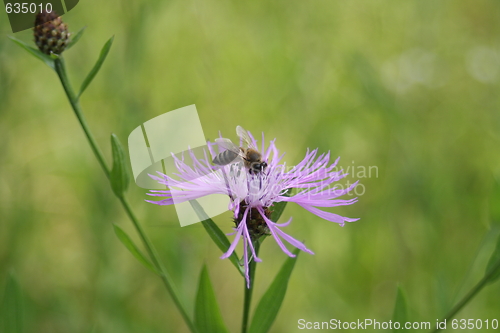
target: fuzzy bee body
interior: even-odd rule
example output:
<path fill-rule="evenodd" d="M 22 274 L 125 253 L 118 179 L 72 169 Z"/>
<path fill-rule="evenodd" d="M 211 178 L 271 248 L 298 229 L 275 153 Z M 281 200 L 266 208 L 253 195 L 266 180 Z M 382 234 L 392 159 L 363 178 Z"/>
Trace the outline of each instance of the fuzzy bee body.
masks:
<path fill-rule="evenodd" d="M 217 144 L 226 150 L 220 153 L 213 159 L 213 163 L 217 165 L 225 165 L 236 162 L 242 162 L 249 171 L 250 174 L 256 174 L 264 171 L 267 166 L 266 162 L 262 160 L 262 155 L 253 144 L 247 132 L 241 126 L 237 126 L 236 131 L 241 140 L 247 144 L 247 148 L 239 147 L 226 138 L 220 138 L 216 139 Z"/>
<path fill-rule="evenodd" d="M 244 163 L 245 165 L 248 169 L 251 174 L 263 172 L 266 167 L 267 167 L 267 163 L 263 161 L 262 160 L 262 155 L 256 150 L 252 148 L 247 148 L 249 149 L 246 149 L 245 157 L 243 157 Z"/>

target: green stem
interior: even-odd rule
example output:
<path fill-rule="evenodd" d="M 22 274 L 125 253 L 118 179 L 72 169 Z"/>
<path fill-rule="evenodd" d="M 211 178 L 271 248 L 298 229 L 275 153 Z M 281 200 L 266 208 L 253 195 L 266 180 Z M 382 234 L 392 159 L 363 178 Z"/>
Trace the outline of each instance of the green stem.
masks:
<path fill-rule="evenodd" d="M 153 245 L 147 236 L 133 212 L 129 204 L 122 195 L 119 199 L 122 205 L 140 237 L 145 248 L 153 264 L 159 273 L 159 275 L 186 323 L 192 333 L 198 333 L 193 322 L 188 315 L 186 309 L 181 302 L 178 296 L 178 293 L 172 282 L 172 279 L 166 270 L 161 264 L 157 253 Z M 110 170 L 106 163 L 102 153 L 92 135 L 84 117 L 77 97 L 74 93 L 67 77 L 63 60 L 60 56 L 55 62 L 55 69 L 59 77 L 71 105 L 84 131 L 89 143 L 107 178 L 110 179 Z"/>
<path fill-rule="evenodd" d="M 487 285 L 489 281 L 493 276 L 500 268 L 500 259 L 496 263 L 480 281 L 460 300 L 449 312 L 440 322 L 445 320 L 447 321 L 455 316 L 461 309 Z M 433 333 L 441 331 L 441 329 L 436 328 Z"/>
<path fill-rule="evenodd" d="M 110 179 L 110 170 L 106 164 L 105 160 L 102 153 L 92 135 L 84 117 L 78 99 L 72 89 L 67 76 L 64 63 L 62 58 L 60 55 L 59 58 L 55 60 L 55 69 L 59 77 L 66 94 L 76 116 L 79 122 L 82 127 L 92 149 L 107 178 Z"/>
<path fill-rule="evenodd" d="M 245 278 L 244 280 L 244 303 L 243 310 L 242 329 L 242 333 L 247 333 L 252 296 L 255 276 L 256 266 L 256 262 L 254 259 L 250 261 L 248 269 L 249 269 L 248 275 L 250 279 L 249 288 L 247 288 L 247 283 Z M 259 251 L 260 245 L 260 241 L 255 241 L 254 246 L 255 252 L 257 256 Z M 249 249 L 247 256 L 251 257 L 251 250 Z"/>

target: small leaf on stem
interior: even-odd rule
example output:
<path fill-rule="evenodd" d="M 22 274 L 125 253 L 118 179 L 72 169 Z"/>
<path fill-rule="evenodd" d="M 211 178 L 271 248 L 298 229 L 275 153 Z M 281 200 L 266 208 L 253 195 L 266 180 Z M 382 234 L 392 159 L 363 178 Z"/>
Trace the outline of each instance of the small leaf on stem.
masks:
<path fill-rule="evenodd" d="M 202 224 L 209 235 L 214 242 L 224 254 L 229 248 L 230 243 L 226 236 L 214 222 L 208 216 L 199 203 L 195 200 L 191 200 L 190 203 L 193 208 L 198 216 L 202 220 Z M 234 252 L 229 257 L 229 259 L 238 270 L 242 276 L 244 276 L 244 272 L 242 267 L 239 263 L 238 255 Z"/>
<path fill-rule="evenodd" d="M 23 332 L 23 305 L 20 287 L 14 275 L 10 273 L 7 278 L 2 305 L 0 309 L 0 332 L 19 333 Z"/>
<path fill-rule="evenodd" d="M 491 223 L 494 225 L 500 225 L 500 180 L 498 175 L 496 176 L 492 176 L 490 183 L 492 183 L 493 186 L 491 194 L 489 196 L 489 212 Z"/>
<path fill-rule="evenodd" d="M 75 33 L 69 42 L 66 47 L 66 50 L 70 49 L 73 46 L 77 43 L 83 34 L 86 27 L 82 27 L 76 34 Z"/>
<path fill-rule="evenodd" d="M 32 47 L 24 42 L 14 37 L 10 36 L 9 37 L 10 39 L 18 45 L 37 58 L 41 60 L 47 65 L 54 70 L 55 70 L 54 59 L 50 56 L 44 53 L 37 49 Z"/>
<path fill-rule="evenodd" d="M 500 277 L 500 235 L 499 237 L 496 246 L 496 247 L 490 258 L 486 268 L 485 274 L 490 274 L 492 270 L 496 270 L 495 271 L 491 277 L 490 276 L 489 283 L 493 283 L 499 279 Z"/>
<path fill-rule="evenodd" d="M 199 332 L 208 333 L 227 333 L 228 331 L 223 321 L 208 272 L 207 267 L 203 265 L 200 276 L 197 295 L 196 297 L 195 314 L 194 321 Z"/>
<path fill-rule="evenodd" d="M 394 322 L 398 322 L 401 324 L 407 322 L 407 310 L 406 299 L 401 287 L 399 286 L 398 285 L 395 304 L 392 321 Z M 404 330 L 401 328 L 399 329 L 393 329 L 393 332 L 398 332 Z"/>
<path fill-rule="evenodd" d="M 118 238 L 122 243 L 134 256 L 140 262 L 147 268 L 156 274 L 158 274 L 157 270 L 137 247 L 128 235 L 117 225 L 113 223 L 114 231 Z"/>
<path fill-rule="evenodd" d="M 128 168 L 127 168 L 124 150 L 118 138 L 115 134 L 112 134 L 111 137 L 112 152 L 113 162 L 113 167 L 110 174 L 110 180 L 112 188 L 114 192 L 118 197 L 122 197 L 124 193 L 127 189 L 129 184 L 130 177 Z"/>
<path fill-rule="evenodd" d="M 101 51 L 98 59 L 94 66 L 87 76 L 83 82 L 79 92 L 77 96 L 77 98 L 79 98 L 94 78 L 99 71 L 110 49 L 113 42 L 114 37 L 111 37 L 105 44 L 102 49 Z"/>

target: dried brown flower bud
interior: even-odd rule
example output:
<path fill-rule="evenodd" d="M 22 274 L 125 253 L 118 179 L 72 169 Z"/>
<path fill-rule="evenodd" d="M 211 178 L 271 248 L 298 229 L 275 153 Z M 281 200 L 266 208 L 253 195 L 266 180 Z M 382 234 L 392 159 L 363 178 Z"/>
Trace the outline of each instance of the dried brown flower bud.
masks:
<path fill-rule="evenodd" d="M 42 52 L 49 55 L 52 53 L 59 54 L 63 52 L 69 41 L 70 34 L 68 31 L 67 26 L 55 12 L 47 12 L 43 11 L 36 16 L 34 31 L 35 43 Z"/>

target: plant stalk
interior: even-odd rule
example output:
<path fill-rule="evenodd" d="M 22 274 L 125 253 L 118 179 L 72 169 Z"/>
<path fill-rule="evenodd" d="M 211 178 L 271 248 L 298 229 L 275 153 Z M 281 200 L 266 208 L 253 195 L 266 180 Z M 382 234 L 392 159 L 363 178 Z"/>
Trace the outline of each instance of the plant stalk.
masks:
<path fill-rule="evenodd" d="M 139 223 L 128 202 L 123 195 L 117 196 L 140 237 L 143 244 L 153 264 L 157 270 L 166 288 L 180 312 L 191 332 L 197 333 L 197 330 L 193 322 L 188 315 L 186 310 L 178 296 L 178 292 L 171 281 L 173 280 L 161 264 L 156 250 Z M 77 118 L 100 165 L 108 179 L 110 178 L 110 170 L 106 163 L 102 153 L 88 127 L 77 97 L 74 92 L 69 82 L 63 60 L 61 56 L 55 60 L 55 69 L 58 75 L 67 97 Z"/>
<path fill-rule="evenodd" d="M 473 298 L 487 285 L 489 281 L 493 276 L 500 268 L 500 259 L 496 263 L 482 279 L 462 298 L 449 312 L 441 321 L 447 321 L 455 316 L 469 301 Z M 437 328 L 431 333 L 433 333 L 441 331 L 441 329 Z"/>
<path fill-rule="evenodd" d="M 59 58 L 55 60 L 55 69 L 58 75 L 62 85 L 66 93 L 67 97 L 78 120 L 97 159 L 107 178 L 110 179 L 110 170 L 107 165 L 104 158 L 102 153 L 90 131 L 80 106 L 78 99 L 75 94 L 69 82 L 66 72 L 64 62 L 62 56 L 59 56 Z"/>
<path fill-rule="evenodd" d="M 244 279 L 244 304 L 243 308 L 242 329 L 242 333 L 247 333 L 248 329 L 249 318 L 251 305 L 255 275 L 256 267 L 256 262 L 254 259 L 250 261 L 248 269 L 249 269 L 249 273 L 250 283 L 249 288 L 247 288 L 246 279 Z M 258 240 L 253 244 L 254 246 L 256 256 L 258 256 L 260 246 L 260 242 Z M 247 256 L 251 257 L 251 250 L 249 249 Z"/>

